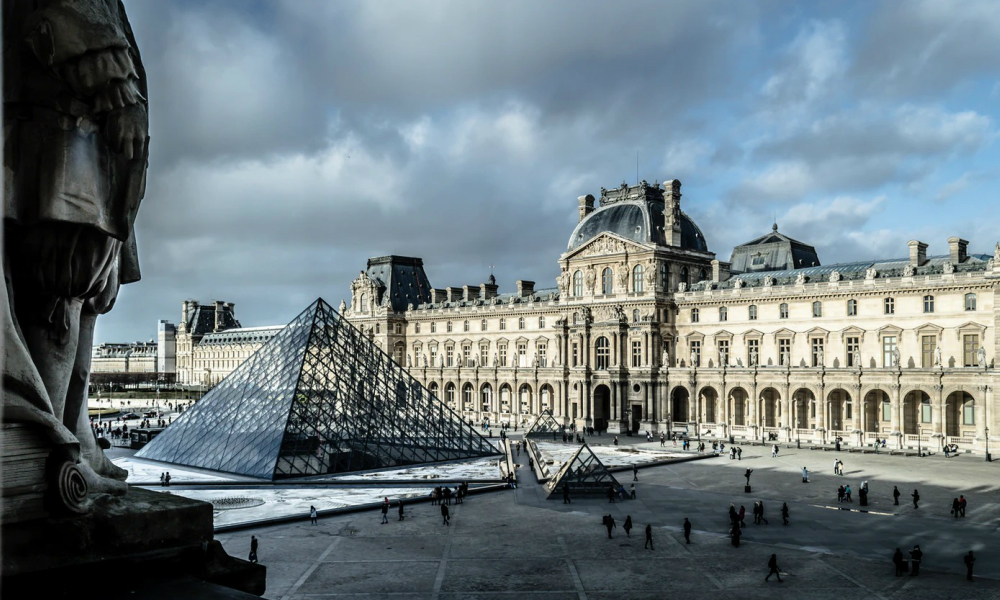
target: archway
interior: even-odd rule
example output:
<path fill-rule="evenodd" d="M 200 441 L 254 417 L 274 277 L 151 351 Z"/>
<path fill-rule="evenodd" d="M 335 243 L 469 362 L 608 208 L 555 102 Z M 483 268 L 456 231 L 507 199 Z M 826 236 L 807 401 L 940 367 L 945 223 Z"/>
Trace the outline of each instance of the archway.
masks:
<path fill-rule="evenodd" d="M 830 421 L 828 425 L 829 429 L 842 432 L 847 431 L 852 420 L 852 400 L 850 394 L 845 390 L 841 388 L 831 390 L 827 397 L 829 411 Z"/>
<path fill-rule="evenodd" d="M 877 437 L 883 437 L 878 434 L 889 431 L 891 420 L 891 406 L 888 394 L 879 389 L 869 391 L 865 396 L 863 419 L 864 419 L 863 430 L 867 433 L 875 433 Z"/>
<path fill-rule="evenodd" d="M 431 394 L 435 400 L 439 400 L 439 386 L 437 382 L 431 382 L 428 388 Z"/>
<path fill-rule="evenodd" d="M 922 426 L 930 426 L 931 422 L 931 404 L 929 395 L 921 390 L 913 390 L 904 395 L 903 406 L 903 433 L 909 435 L 920 435 Z"/>
<path fill-rule="evenodd" d="M 792 394 L 792 415 L 788 416 L 789 426 L 796 429 L 815 429 L 818 421 L 817 416 L 816 400 L 812 391 L 806 388 L 799 388 Z"/>
<path fill-rule="evenodd" d="M 749 410 L 748 393 L 742 387 L 736 387 L 731 390 L 729 394 L 729 408 L 731 425 L 743 426 L 747 425 Z"/>
<path fill-rule="evenodd" d="M 759 399 L 760 410 L 758 414 L 761 421 L 762 426 L 768 428 L 776 428 L 780 414 L 780 393 L 774 388 L 768 387 L 761 391 Z"/>
<path fill-rule="evenodd" d="M 494 406 L 493 401 L 493 392 L 491 384 L 487 383 L 484 383 L 481 388 L 480 395 L 480 409 L 484 412 L 491 412 Z"/>
<path fill-rule="evenodd" d="M 974 435 L 975 422 L 974 399 L 971 395 L 963 391 L 955 391 L 948 395 L 946 402 L 945 435 L 951 437 L 970 437 Z"/>
<path fill-rule="evenodd" d="M 717 409 L 718 393 L 713 387 L 707 386 L 700 390 L 700 403 L 702 407 L 702 421 L 705 423 L 717 423 Z"/>
<path fill-rule="evenodd" d="M 522 384 L 519 389 L 518 395 L 519 399 L 519 410 L 520 414 L 524 415 L 533 413 L 532 406 L 532 392 L 531 387 L 527 384 Z"/>
<path fill-rule="evenodd" d="M 551 386 L 545 383 L 540 389 L 539 393 L 540 405 L 540 410 L 543 411 L 547 410 L 552 411 L 553 391 Z"/>
<path fill-rule="evenodd" d="M 689 393 L 687 389 L 681 386 L 677 386 L 671 393 L 671 421 L 688 422 L 690 418 L 689 409 Z"/>
<path fill-rule="evenodd" d="M 610 390 L 606 385 L 600 384 L 594 390 L 594 412 L 593 425 L 596 430 L 601 431 L 606 431 L 608 427 L 608 422 L 611 417 Z"/>
<path fill-rule="evenodd" d="M 453 410 L 457 410 L 456 403 L 456 387 L 454 383 L 448 383 L 445 388 L 445 395 L 446 405 Z"/>
<path fill-rule="evenodd" d="M 510 386 L 504 382 L 499 389 L 499 397 L 500 411 L 503 413 L 511 413 L 511 400 L 512 392 Z"/>
<path fill-rule="evenodd" d="M 466 383 L 463 387 L 462 392 L 463 410 L 467 412 L 472 412 L 475 410 L 474 401 L 474 389 L 472 383 Z"/>

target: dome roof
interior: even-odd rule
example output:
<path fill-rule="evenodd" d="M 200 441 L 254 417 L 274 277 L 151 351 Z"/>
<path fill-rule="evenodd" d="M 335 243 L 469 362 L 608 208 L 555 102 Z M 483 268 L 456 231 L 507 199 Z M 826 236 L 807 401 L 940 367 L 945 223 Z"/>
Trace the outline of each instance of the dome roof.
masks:
<path fill-rule="evenodd" d="M 567 251 L 581 247 L 603 232 L 609 232 L 637 242 L 664 246 L 668 245 L 664 229 L 664 201 L 641 199 L 637 201 L 623 201 L 603 206 L 585 217 L 575 228 L 568 242 Z M 707 243 L 700 229 L 688 215 L 680 211 L 681 248 L 705 252 L 708 251 Z"/>

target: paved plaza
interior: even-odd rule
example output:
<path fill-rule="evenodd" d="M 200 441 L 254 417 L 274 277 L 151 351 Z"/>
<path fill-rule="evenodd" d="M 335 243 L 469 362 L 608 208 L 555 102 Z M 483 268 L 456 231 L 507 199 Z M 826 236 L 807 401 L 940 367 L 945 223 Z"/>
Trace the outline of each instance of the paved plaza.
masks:
<path fill-rule="evenodd" d="M 663 598 L 679 593 L 692 597 L 775 598 L 1000 598 L 1000 562 L 996 561 L 998 516 L 997 466 L 974 456 L 897 457 L 839 453 L 845 467 L 844 477 L 832 475 L 834 453 L 783 448 L 775 459 L 768 448 L 745 446 L 741 462 L 723 457 L 640 470 L 636 501 L 610 503 L 604 498 L 576 498 L 567 506 L 559 499 L 548 501 L 527 470 L 525 452 L 519 456 L 521 484 L 517 490 L 474 496 L 463 505 L 451 506 L 452 526 L 443 526 L 439 508 L 428 504 L 410 505 L 405 522 L 398 522 L 393 510 L 389 524 L 381 525 L 377 510 L 293 524 L 218 534 L 229 553 L 245 557 L 251 533 L 261 539 L 259 560 L 268 567 L 268 598 L 501 598 L 515 594 L 543 598 Z M 755 500 L 764 500 L 770 525 L 754 525 L 749 514 L 741 548 L 732 548 L 726 534 L 729 503 L 751 507 Z M 837 509 L 836 486 L 849 482 L 854 490 L 867 478 L 871 492 L 870 513 Z M 925 554 L 920 577 L 894 577 L 890 556 L 897 546 L 906 551 L 919 543 Z M 960 493 L 970 500 L 966 519 L 953 519 L 949 513 L 950 501 Z M 764 582 L 769 554 L 776 552 L 784 583 Z M 970 548 L 977 554 L 976 581 L 966 582 L 961 558 Z M 619 524 L 609 541 L 600 518 L 610 512 Z M 680 526 L 686 516 L 693 522 L 692 545 L 684 544 Z M 652 523 L 655 551 L 643 549 L 643 529 Z M 743 494 L 743 471 L 752 467 L 753 494 Z M 791 525 L 781 526 L 780 503 L 789 503 Z M 908 500 L 914 486 L 920 490 L 920 508 L 914 510 Z M 629 514 L 635 526 L 629 539 L 621 527 Z M 894 507 L 890 493 L 894 484 L 905 494 Z M 800 483 L 802 465 L 812 472 L 810 484 Z M 616 474 L 626 488 L 631 482 L 631 472 Z M 603 436 L 592 442 L 611 442 Z"/>

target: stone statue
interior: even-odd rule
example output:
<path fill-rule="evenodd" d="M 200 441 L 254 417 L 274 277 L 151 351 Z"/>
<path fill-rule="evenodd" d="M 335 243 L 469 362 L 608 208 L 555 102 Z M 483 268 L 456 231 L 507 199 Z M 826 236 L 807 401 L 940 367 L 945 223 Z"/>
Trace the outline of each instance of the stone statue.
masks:
<path fill-rule="evenodd" d="M 790 367 L 790 354 L 787 350 L 782 353 L 783 359 L 783 365 L 787 367 Z"/>
<path fill-rule="evenodd" d="M 646 283 L 652 290 L 656 282 L 657 275 L 655 267 L 655 260 L 649 259 L 645 268 L 645 275 Z"/>
<path fill-rule="evenodd" d="M 498 366 L 498 360 L 497 353 L 494 353 L 493 355 L 492 364 L 494 367 Z"/>
<path fill-rule="evenodd" d="M 998 242 L 995 247 L 994 255 L 993 256 L 994 264 L 1000 264 L 1000 242 Z"/>
<path fill-rule="evenodd" d="M 669 354 L 665 349 L 662 354 L 662 366 L 669 366 Z"/>
<path fill-rule="evenodd" d="M 862 364 L 861 363 L 861 355 L 859 350 L 855 349 L 853 353 L 853 363 L 856 368 L 861 368 Z"/>
<path fill-rule="evenodd" d="M 614 317 L 617 321 L 622 322 L 626 320 L 626 316 L 622 305 L 616 305 L 613 310 Z"/>
<path fill-rule="evenodd" d="M 841 280 L 841 276 L 839 272 L 840 271 L 835 270 L 830 273 L 829 278 L 829 282 L 831 283 L 835 283 L 840 281 Z"/>
<path fill-rule="evenodd" d="M 585 275 L 585 283 L 586 287 L 589 292 L 593 292 L 596 281 L 596 269 L 592 266 L 588 266 Z"/>
<path fill-rule="evenodd" d="M 617 272 L 619 287 L 621 291 L 626 292 L 628 291 L 629 270 L 628 265 L 624 262 L 620 262 L 617 268 Z"/>
<path fill-rule="evenodd" d="M 942 354 L 940 346 L 935 346 L 934 355 L 934 366 L 941 366 L 942 362 Z"/>
<path fill-rule="evenodd" d="M 3 410 L 5 424 L 28 424 L 45 435 L 54 449 L 50 458 L 63 465 L 57 486 L 60 504 L 71 512 L 87 512 L 89 492 L 125 493 L 125 471 L 111 464 L 99 447 L 88 422 L 87 401 L 94 329 L 97 317 L 113 308 L 120 286 L 140 279 L 133 225 L 144 190 L 148 153 L 146 76 L 123 6 L 115 0 L 50 0 L 46 2 L 4 2 L 4 155 L 5 181 L 4 266 L 6 285 L 3 305 L 5 350 Z"/>
<path fill-rule="evenodd" d="M 877 276 L 877 271 L 874 267 L 870 267 L 866 269 L 865 278 L 867 280 L 874 280 Z"/>
<path fill-rule="evenodd" d="M 891 352 L 892 364 L 891 366 L 896 367 L 900 366 L 900 353 L 898 348 L 894 348 Z"/>
<path fill-rule="evenodd" d="M 771 287 L 774 283 L 774 278 L 770 275 L 768 275 L 764 277 L 764 286 L 767 287 Z"/>
<path fill-rule="evenodd" d="M 679 283 L 678 284 L 678 292 L 683 293 L 687 291 L 687 283 L 685 282 L 681 282 Z"/>
<path fill-rule="evenodd" d="M 947 274 L 951 274 L 954 273 L 955 268 L 953 264 L 950 262 L 945 262 L 943 265 L 943 273 Z"/>
<path fill-rule="evenodd" d="M 690 359 L 691 365 L 692 366 L 697 366 L 697 353 L 693 351 L 692 350 Z"/>
<path fill-rule="evenodd" d="M 346 302 L 342 299 L 339 306 L 339 312 L 341 315 L 345 314 L 346 310 Z"/>
<path fill-rule="evenodd" d="M 744 287 L 744 282 L 741 278 L 737 278 L 734 282 L 733 287 L 736 289 L 740 289 Z"/>
<path fill-rule="evenodd" d="M 824 361 L 824 351 L 822 347 L 818 347 L 817 350 L 817 366 L 824 366 L 825 362 Z"/>
<path fill-rule="evenodd" d="M 805 282 L 805 274 L 801 272 L 799 272 L 796 277 L 796 285 L 803 285 Z"/>
<path fill-rule="evenodd" d="M 915 274 L 915 270 L 914 265 L 908 264 L 904 266 L 903 273 L 903 277 L 911 277 Z"/>
<path fill-rule="evenodd" d="M 987 358 L 986 351 L 984 347 L 980 346 L 977 352 L 977 363 L 980 368 L 985 369 L 987 365 Z"/>
<path fill-rule="evenodd" d="M 751 351 L 750 356 L 750 365 L 755 367 L 758 363 L 758 351 L 755 349 Z"/>
<path fill-rule="evenodd" d="M 406 359 L 406 364 L 407 368 L 411 368 L 412 366 L 411 354 L 407 354 Z"/>

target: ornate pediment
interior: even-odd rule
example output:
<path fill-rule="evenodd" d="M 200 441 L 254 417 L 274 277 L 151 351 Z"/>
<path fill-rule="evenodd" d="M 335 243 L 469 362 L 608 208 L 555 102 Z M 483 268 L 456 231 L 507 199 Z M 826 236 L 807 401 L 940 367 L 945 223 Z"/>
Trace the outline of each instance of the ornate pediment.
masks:
<path fill-rule="evenodd" d="M 780 338 L 786 337 L 795 338 L 796 332 L 791 330 L 787 328 L 782 328 L 772 333 L 775 339 Z"/>
<path fill-rule="evenodd" d="M 566 258 L 583 258 L 595 256 L 609 255 L 625 253 L 638 253 L 649 249 L 632 241 L 608 232 L 603 232 L 586 244 L 567 256 Z"/>
<path fill-rule="evenodd" d="M 856 326 L 850 326 L 839 331 L 841 340 L 843 340 L 848 336 L 863 338 L 866 331 Z"/>
<path fill-rule="evenodd" d="M 806 336 L 810 338 L 817 337 L 827 338 L 830 332 L 823 328 L 817 326 L 805 332 Z"/>

